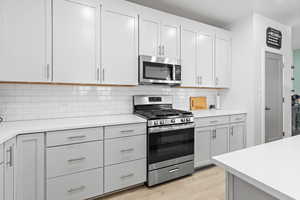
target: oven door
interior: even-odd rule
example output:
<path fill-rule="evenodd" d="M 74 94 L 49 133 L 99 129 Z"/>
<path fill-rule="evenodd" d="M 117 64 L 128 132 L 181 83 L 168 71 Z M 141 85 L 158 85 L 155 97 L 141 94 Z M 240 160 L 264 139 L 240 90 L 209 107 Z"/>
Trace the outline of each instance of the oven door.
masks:
<path fill-rule="evenodd" d="M 167 59 L 154 57 L 144 56 L 140 56 L 140 73 L 139 75 L 141 84 L 154 84 L 152 83 L 161 84 L 180 84 L 181 82 L 181 66 L 173 62 L 168 61 Z"/>
<path fill-rule="evenodd" d="M 167 129 L 159 132 L 155 131 L 150 131 L 153 129 L 149 128 L 148 133 L 148 160 L 149 170 L 152 170 L 184 162 L 194 160 L 194 125 L 190 124 L 189 126 L 183 125 L 178 125 L 186 128 L 177 128 L 174 126 L 169 130 Z"/>

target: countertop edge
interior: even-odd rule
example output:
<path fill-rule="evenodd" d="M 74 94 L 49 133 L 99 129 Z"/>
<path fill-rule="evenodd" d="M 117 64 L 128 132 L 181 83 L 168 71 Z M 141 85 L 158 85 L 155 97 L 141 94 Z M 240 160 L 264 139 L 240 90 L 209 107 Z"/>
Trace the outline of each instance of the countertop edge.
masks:
<path fill-rule="evenodd" d="M 281 200 L 296 200 L 296 199 L 289 196 L 267 185 L 241 172 L 225 164 L 221 161 L 217 160 L 217 157 L 213 157 L 212 160 L 214 164 L 222 168 L 226 171 L 241 179 L 263 191 L 271 195 L 276 198 L 280 199 Z"/>

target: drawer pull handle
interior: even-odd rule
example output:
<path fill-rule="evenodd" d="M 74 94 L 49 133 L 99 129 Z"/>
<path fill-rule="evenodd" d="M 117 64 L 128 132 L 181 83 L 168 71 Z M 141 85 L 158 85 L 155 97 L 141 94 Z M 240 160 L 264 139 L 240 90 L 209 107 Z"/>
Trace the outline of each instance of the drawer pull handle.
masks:
<path fill-rule="evenodd" d="M 72 163 L 73 162 L 82 161 L 86 159 L 86 157 L 83 157 L 79 158 L 69 159 L 68 162 Z"/>
<path fill-rule="evenodd" d="M 216 120 L 214 121 L 210 121 L 210 123 L 218 123 L 218 121 Z"/>
<path fill-rule="evenodd" d="M 9 159 L 6 163 L 6 164 L 8 167 L 12 167 L 13 165 L 13 147 L 9 147 L 7 151 L 5 152 L 8 154 L 7 158 Z"/>
<path fill-rule="evenodd" d="M 129 148 L 131 149 L 126 149 L 120 150 L 120 152 L 125 153 L 134 151 L 134 148 Z"/>
<path fill-rule="evenodd" d="M 174 168 L 176 169 L 169 170 L 169 173 L 173 173 L 179 171 L 179 168 Z"/>
<path fill-rule="evenodd" d="M 77 139 L 81 139 L 86 138 L 86 135 L 81 135 L 79 136 L 72 136 L 67 138 L 71 140 Z"/>
<path fill-rule="evenodd" d="M 122 130 L 121 132 L 122 134 L 126 134 L 134 132 L 134 130 Z"/>
<path fill-rule="evenodd" d="M 129 178 L 134 176 L 134 173 L 129 173 L 131 174 L 121 176 L 120 178 L 123 179 Z"/>
<path fill-rule="evenodd" d="M 81 186 L 77 188 L 72 188 L 67 191 L 70 193 L 72 193 L 77 191 L 81 191 L 85 189 L 87 187 L 83 186 Z"/>
<path fill-rule="evenodd" d="M 243 118 L 236 118 L 234 119 L 238 121 L 243 120 Z"/>

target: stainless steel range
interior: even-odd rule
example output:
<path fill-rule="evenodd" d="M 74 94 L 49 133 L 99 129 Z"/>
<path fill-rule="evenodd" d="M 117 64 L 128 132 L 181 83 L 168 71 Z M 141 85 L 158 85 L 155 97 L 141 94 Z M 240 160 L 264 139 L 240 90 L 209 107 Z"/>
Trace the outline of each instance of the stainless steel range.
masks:
<path fill-rule="evenodd" d="M 192 112 L 177 110 L 172 108 L 172 96 L 134 96 L 134 113 L 148 120 L 147 154 L 148 167 L 147 185 L 151 186 L 184 176 L 192 174 L 194 171 L 194 128 L 195 126 Z"/>

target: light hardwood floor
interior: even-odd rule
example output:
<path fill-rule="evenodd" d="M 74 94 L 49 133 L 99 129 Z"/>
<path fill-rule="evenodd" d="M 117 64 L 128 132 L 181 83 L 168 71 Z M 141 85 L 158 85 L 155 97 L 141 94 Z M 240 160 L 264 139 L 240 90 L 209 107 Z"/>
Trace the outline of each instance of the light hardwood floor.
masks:
<path fill-rule="evenodd" d="M 225 174 L 223 169 L 216 167 L 210 167 L 198 171 L 192 176 L 190 176 L 174 181 L 154 187 L 150 188 L 143 186 L 138 187 L 133 189 L 118 193 L 105 197 L 96 200 L 225 200 Z"/>

